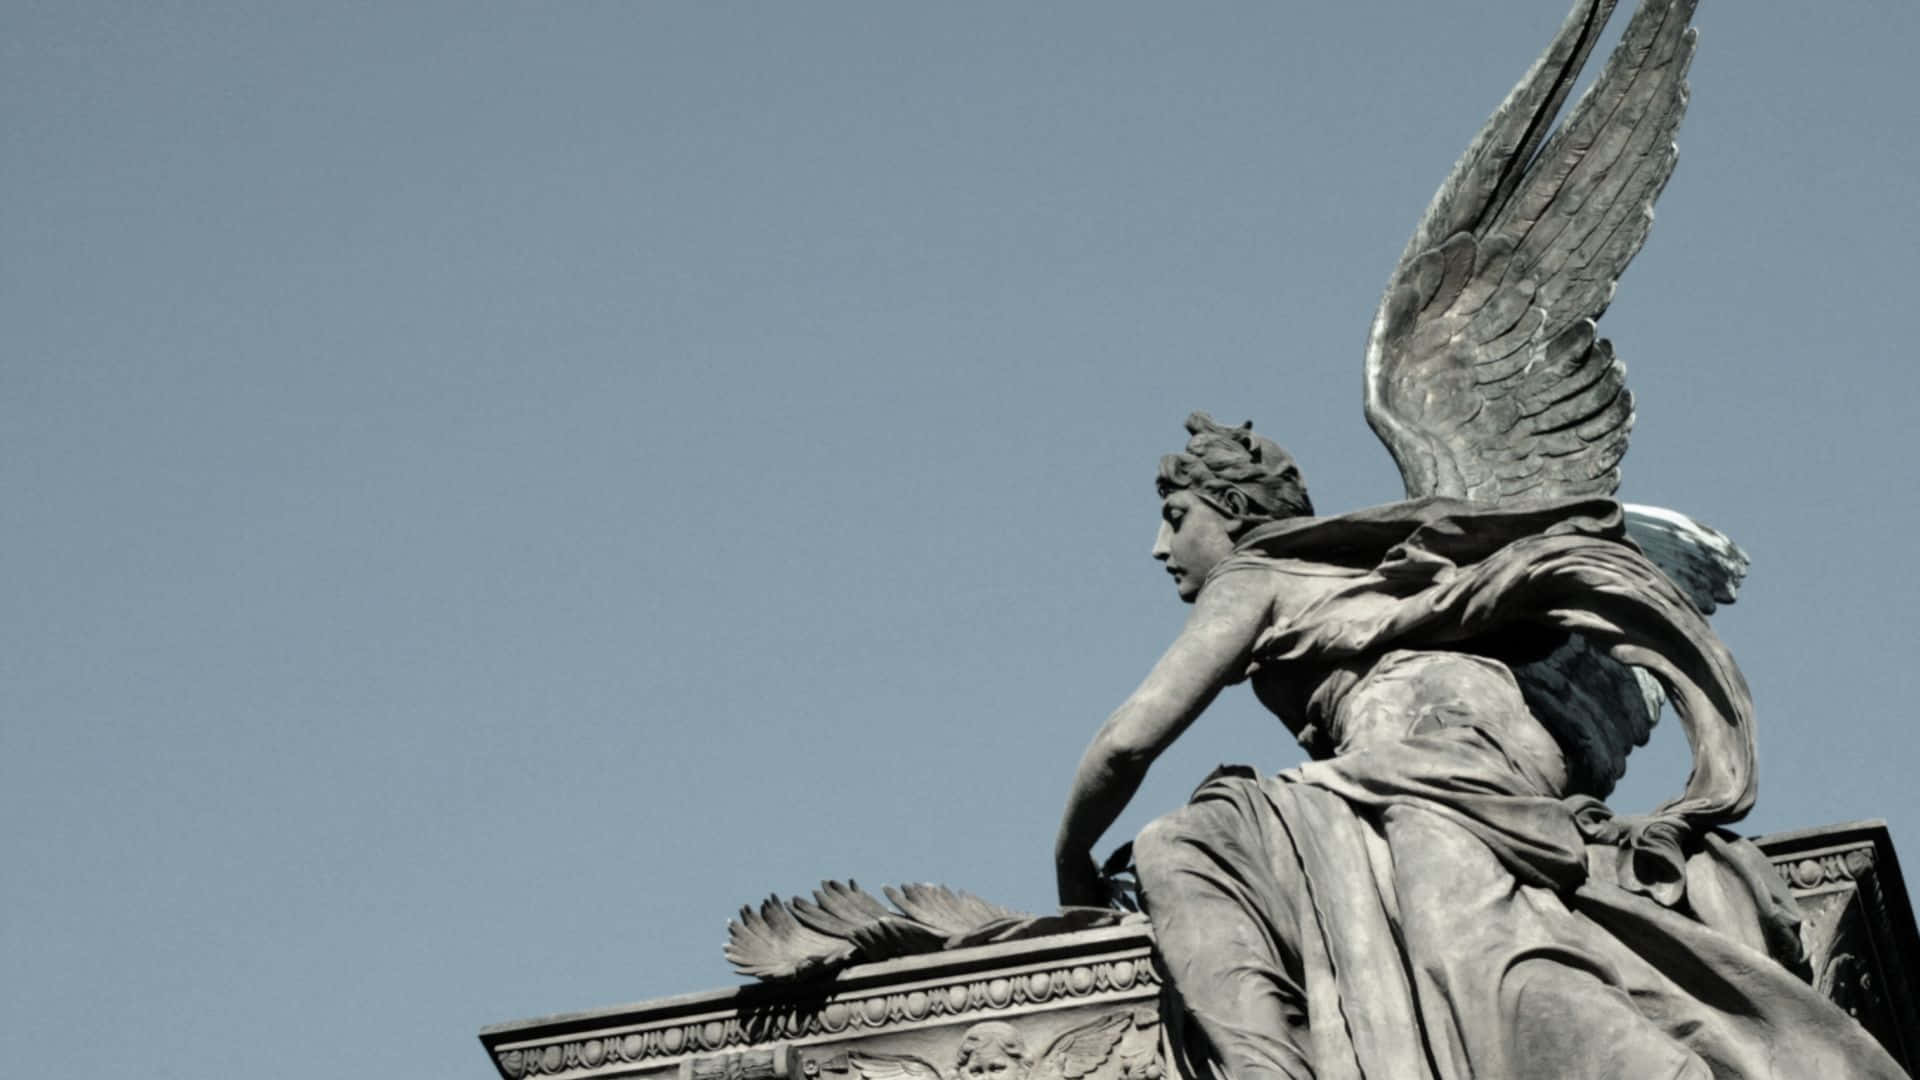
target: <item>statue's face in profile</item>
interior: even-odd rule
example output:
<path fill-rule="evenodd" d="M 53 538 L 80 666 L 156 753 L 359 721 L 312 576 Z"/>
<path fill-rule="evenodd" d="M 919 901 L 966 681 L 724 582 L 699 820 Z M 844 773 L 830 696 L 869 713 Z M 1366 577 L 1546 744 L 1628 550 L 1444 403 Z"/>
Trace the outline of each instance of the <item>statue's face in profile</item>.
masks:
<path fill-rule="evenodd" d="M 1214 566 L 1233 551 L 1235 534 L 1242 522 L 1225 514 L 1190 490 L 1180 489 L 1167 494 L 1162 505 L 1162 520 L 1153 549 L 1153 557 L 1164 563 L 1183 601 L 1191 603 L 1196 599 L 1207 576 Z"/>
<path fill-rule="evenodd" d="M 1020 1080 L 1024 1072 L 1021 1062 L 1013 1057 L 996 1041 L 982 1044 L 971 1052 L 961 1070 L 961 1076 L 967 1080 Z"/>

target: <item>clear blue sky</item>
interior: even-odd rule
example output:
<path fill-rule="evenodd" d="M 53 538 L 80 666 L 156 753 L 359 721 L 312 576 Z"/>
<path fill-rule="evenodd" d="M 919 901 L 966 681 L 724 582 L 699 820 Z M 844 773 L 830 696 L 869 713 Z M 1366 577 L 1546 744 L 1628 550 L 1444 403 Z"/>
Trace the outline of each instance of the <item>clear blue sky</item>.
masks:
<path fill-rule="evenodd" d="M 485 1023 L 724 985 L 723 922 L 738 904 L 833 877 L 947 881 L 1017 906 L 1050 903 L 1050 837 L 1080 748 L 1177 630 L 1185 612 L 1150 559 L 1153 469 L 1191 408 L 1254 422 L 1297 454 L 1326 513 L 1396 498 L 1397 474 L 1360 419 L 1360 347 L 1381 286 L 1426 200 L 1471 133 L 1560 22 L 1560 0 L 1429 3 L 187 4 L 11 3 L 0 10 L 0 492 L 0 1018 L 6 1071 L 78 1077 L 486 1076 L 474 1032 Z M 1912 703 L 1919 691 L 1912 325 L 1920 151 L 1911 75 L 1920 8 L 1907 0 L 1706 4 L 1679 174 L 1607 320 L 1642 404 L 1623 495 L 1690 511 L 1738 537 L 1756 564 L 1742 601 L 1717 620 L 1757 691 L 1764 772 L 1754 832 L 1879 816 L 1920 866 Z M 1299 753 L 1243 692 L 1232 693 L 1166 758 L 1112 842 L 1172 805 L 1218 760 L 1286 767 Z M 1640 756 L 1619 803 L 1640 809 L 1679 788 L 1685 749 L 1671 723 Z"/>

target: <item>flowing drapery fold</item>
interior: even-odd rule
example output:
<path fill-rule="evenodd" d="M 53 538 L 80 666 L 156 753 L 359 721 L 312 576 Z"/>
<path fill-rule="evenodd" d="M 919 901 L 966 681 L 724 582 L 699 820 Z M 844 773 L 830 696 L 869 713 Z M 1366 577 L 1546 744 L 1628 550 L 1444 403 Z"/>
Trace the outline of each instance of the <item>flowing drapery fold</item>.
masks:
<path fill-rule="evenodd" d="M 1203 785 L 1188 806 L 1149 825 L 1134 850 L 1161 957 L 1194 1035 L 1183 1052 L 1197 1072 L 1223 1066 L 1234 1080 L 1499 1077 L 1894 1078 L 1905 1075 L 1862 1029 L 1789 970 L 1802 964 L 1793 901 L 1753 846 L 1718 828 L 1744 814 L 1755 796 L 1751 699 L 1736 665 L 1688 600 L 1626 540 L 1618 504 L 1596 499 L 1497 508 L 1432 498 L 1336 518 L 1278 522 L 1253 530 L 1213 573 L 1290 574 L 1333 565 L 1350 579 L 1255 642 L 1254 666 L 1325 674 L 1308 707 L 1330 755 L 1267 779 L 1222 775 Z M 1695 752 L 1684 792 L 1645 817 L 1616 817 L 1599 800 L 1569 789 L 1566 760 L 1499 657 L 1528 635 L 1580 634 L 1615 660 L 1651 669 L 1669 693 Z"/>

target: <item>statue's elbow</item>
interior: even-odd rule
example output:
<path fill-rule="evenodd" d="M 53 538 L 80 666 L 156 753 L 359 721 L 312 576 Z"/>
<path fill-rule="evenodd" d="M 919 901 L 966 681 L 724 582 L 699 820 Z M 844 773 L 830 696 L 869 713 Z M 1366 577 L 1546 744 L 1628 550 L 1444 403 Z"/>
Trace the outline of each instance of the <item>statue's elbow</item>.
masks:
<path fill-rule="evenodd" d="M 1136 725 L 1127 723 L 1122 715 L 1117 714 L 1104 725 L 1096 736 L 1090 753 L 1099 763 L 1105 772 L 1124 775 L 1143 771 L 1159 753 L 1161 747 Z"/>

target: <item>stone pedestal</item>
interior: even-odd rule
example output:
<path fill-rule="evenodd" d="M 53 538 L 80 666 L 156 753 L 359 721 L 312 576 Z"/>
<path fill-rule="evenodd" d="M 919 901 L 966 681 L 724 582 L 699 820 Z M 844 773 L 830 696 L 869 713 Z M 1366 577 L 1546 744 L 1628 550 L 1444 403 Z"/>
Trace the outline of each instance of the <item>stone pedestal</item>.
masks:
<path fill-rule="evenodd" d="M 1160 985 L 1151 961 L 1151 932 L 1143 923 L 1020 942 L 943 952 L 856 967 L 820 984 L 759 984 L 617 1008 L 489 1027 L 480 1036 L 501 1075 L 511 1080 L 533 1077 L 643 1077 L 652 1080 L 847 1080 L 908 1078 L 862 1061 L 862 1056 L 914 1057 L 951 1076 L 962 1039 L 974 1026 L 997 1020 L 1011 1025 L 1034 1056 L 1071 1029 L 1106 1023 L 1119 1030 L 1104 1067 L 1087 1074 L 1087 1080 L 1145 1080 L 1158 1065 L 1157 1003 Z"/>
<path fill-rule="evenodd" d="M 1817 987 L 1867 1027 L 1910 1073 L 1920 1072 L 1920 936 L 1889 834 L 1883 822 L 1871 821 L 1776 834 L 1757 840 L 1792 888 L 1804 915 L 1802 935 L 1807 946 Z"/>
<path fill-rule="evenodd" d="M 479 1038 L 504 1078 L 645 1078 L 649 1080 L 1018 1080 L 992 1067 L 1016 1053 L 1032 1067 L 1060 1066 L 1077 1080 L 1158 1080 L 1168 1070 L 1161 1057 L 1158 1009 L 1160 982 L 1151 961 L 1152 932 L 1146 925 L 1129 925 L 1006 944 L 949 951 L 854 967 L 818 984 L 763 984 L 488 1027 Z M 1920 999 L 1911 967 L 1920 956 L 1920 936 L 1885 825 L 1868 822 L 1783 833 L 1759 841 L 1798 897 L 1806 915 L 1804 930 L 1818 987 L 1865 1025 L 1911 1073 L 1920 1065 Z"/>

